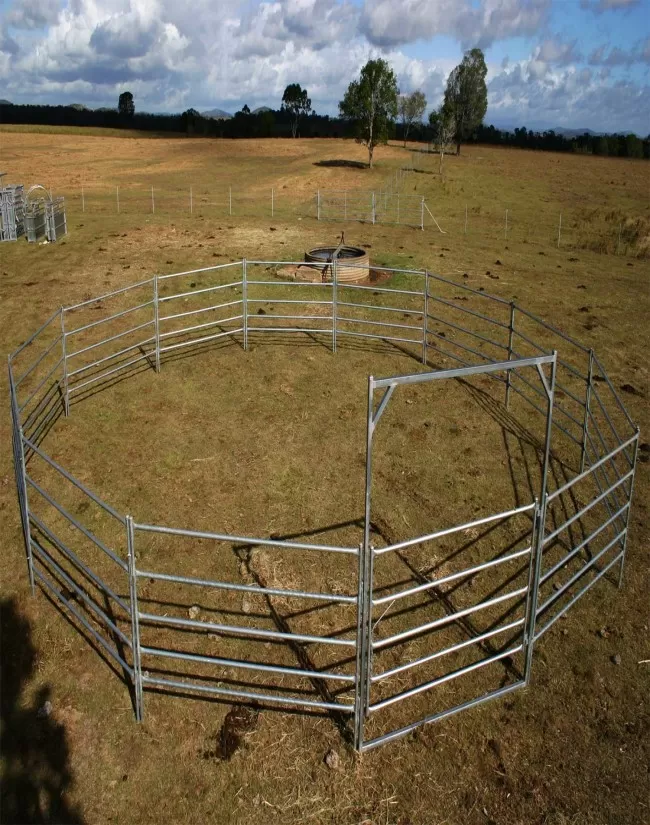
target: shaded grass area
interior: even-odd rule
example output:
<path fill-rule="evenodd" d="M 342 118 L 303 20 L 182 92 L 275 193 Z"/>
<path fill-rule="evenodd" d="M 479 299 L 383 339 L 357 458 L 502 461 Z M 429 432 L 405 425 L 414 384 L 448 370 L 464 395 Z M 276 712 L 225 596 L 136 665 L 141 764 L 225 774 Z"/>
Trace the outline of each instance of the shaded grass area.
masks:
<path fill-rule="evenodd" d="M 7 450 L 3 453 L 2 526 L 8 557 L 2 592 L 19 600 L 20 621 L 29 621 L 39 664 L 18 680 L 24 726 L 35 725 L 38 692 L 48 688 L 56 727 L 65 729 L 67 756 L 56 765 L 55 791 L 68 809 L 88 821 L 114 821 L 317 822 L 537 822 L 555 825 L 643 821 L 647 799 L 647 673 L 639 662 L 647 657 L 647 464 L 640 463 L 624 590 L 602 581 L 538 645 L 531 690 L 451 719 L 359 759 L 344 746 L 333 718 L 262 709 L 229 762 L 219 758 L 218 742 L 229 704 L 146 692 L 146 722 L 137 727 L 127 689 L 43 595 L 29 600 Z M 252 339 L 248 355 L 238 346 L 205 346 L 201 354 L 168 356 L 158 377 L 150 369 L 74 406 L 70 420 L 57 422 L 44 447 L 107 500 L 143 521 L 287 536 L 312 536 L 355 542 L 361 517 L 366 375 L 415 370 L 416 363 L 393 351 L 347 346 L 333 357 L 324 341 Z M 379 512 L 372 538 L 378 545 L 530 499 L 536 485 L 536 424 L 515 403 L 517 425 L 494 416 L 501 389 L 453 384 L 395 395 L 378 431 L 374 500 Z M 644 318 L 647 313 L 647 263 L 586 253 L 570 263 L 564 254 L 497 242 L 472 244 L 401 228 L 349 224 L 347 241 L 365 244 L 376 265 L 427 266 L 526 305 L 600 353 L 618 388 L 627 383 L 641 394 L 625 396 L 633 416 L 647 427 Z M 325 225 L 250 218 L 173 220 L 166 216 L 87 216 L 71 221 L 69 238 L 53 247 L 3 246 L 1 327 L 7 352 L 61 303 L 69 304 L 158 273 L 250 256 L 300 259 L 303 248 L 329 238 Z M 165 570 L 181 564 L 192 573 L 349 590 L 355 572 L 344 565 L 274 556 L 270 551 L 137 536 L 141 565 Z M 146 580 L 142 596 L 181 616 L 196 602 L 203 616 L 313 629 L 345 630 L 350 617 L 329 609 L 306 613 L 288 600 L 209 599 Z M 377 570 L 383 586 L 501 551 L 526 532 L 526 522 L 442 546 L 426 546 Z M 263 642 L 245 648 L 239 639 L 209 638 L 195 639 L 199 653 L 225 651 L 295 665 L 297 652 Z M 466 697 L 450 687 L 417 701 L 408 710 L 417 716 Z M 123 554 L 122 529 L 86 510 L 84 516 Z M 460 605 L 503 583 L 495 578 L 447 594 Z M 57 747 L 59 732 L 35 727 L 38 753 Z M 441 606 L 414 600 L 409 609 L 434 618 Z M 321 760 L 330 747 L 339 752 L 342 770 L 332 771 Z M 406 618 L 395 611 L 384 618 L 386 629 L 404 628 Z M 313 694 L 313 685 L 287 679 L 284 685 Z M 182 636 L 149 628 L 149 641 Z M 67 159 L 52 160 L 63 169 L 76 159 L 72 146 Z M 391 666 L 398 651 L 388 650 L 379 665 Z M 22 643 L 17 632 L 4 644 L 17 651 Z M 492 675 L 497 686 L 510 672 L 498 667 Z M 71 495 L 65 501 L 75 513 L 83 504 Z M 35 460 L 31 470 L 40 480 L 48 478 Z M 123 597 L 124 577 L 109 579 Z M 325 175 L 358 174 L 352 169 L 331 169 Z M 317 667 L 332 662 L 309 650 Z M 488 686 L 482 674 L 468 689 Z M 8 416 L 0 424 L 8 445 Z M 242 673 L 220 674 L 235 682 Z"/>

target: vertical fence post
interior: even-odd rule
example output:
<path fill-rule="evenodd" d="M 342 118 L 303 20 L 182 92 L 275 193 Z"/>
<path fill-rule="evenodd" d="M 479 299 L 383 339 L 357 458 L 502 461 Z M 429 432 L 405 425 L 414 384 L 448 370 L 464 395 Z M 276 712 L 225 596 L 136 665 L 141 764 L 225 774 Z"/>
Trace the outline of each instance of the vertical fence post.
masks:
<path fill-rule="evenodd" d="M 30 526 L 24 451 L 23 435 L 14 382 L 11 355 L 8 360 L 11 408 L 14 469 L 18 494 L 18 498 L 28 571 L 31 593 L 35 597 L 35 588 Z"/>
<path fill-rule="evenodd" d="M 424 197 L 422 197 L 421 202 L 421 216 L 420 227 L 423 232 L 424 230 L 424 205 L 425 207 Z"/>
<path fill-rule="evenodd" d="M 193 189 L 191 185 L 190 187 L 190 213 L 192 216 L 193 212 Z"/>
<path fill-rule="evenodd" d="M 159 288 L 158 275 L 156 274 L 153 281 L 154 291 L 154 319 L 155 341 L 155 364 L 156 372 L 160 373 L 160 340 L 159 317 Z"/>
<path fill-rule="evenodd" d="M 400 198 L 399 191 L 396 196 L 397 200 L 397 222 L 399 225 L 400 221 Z"/>
<path fill-rule="evenodd" d="M 134 544 L 134 530 L 132 517 L 127 515 L 126 520 L 127 544 L 127 554 L 129 585 L 132 639 L 132 655 L 135 714 L 138 722 L 142 721 L 143 715 L 143 694 L 139 622 L 139 612 L 137 592 L 137 574 Z"/>
<path fill-rule="evenodd" d="M 465 236 L 467 234 L 468 218 L 468 208 L 466 203 L 465 210 L 465 217 L 464 228 L 464 232 Z"/>
<path fill-rule="evenodd" d="M 562 218 L 562 213 L 560 213 L 559 220 L 558 231 L 557 248 L 561 247 L 560 246 L 561 240 Z"/>
<path fill-rule="evenodd" d="M 530 683 L 535 636 L 536 613 L 539 590 L 539 583 L 541 572 L 542 542 L 538 540 L 539 536 L 543 536 L 543 530 L 540 523 L 541 511 L 538 498 L 536 496 L 531 536 L 531 547 L 529 564 L 528 587 L 526 606 L 526 614 L 524 620 L 524 641 L 525 649 L 524 672 L 524 682 L 526 686 Z"/>
<path fill-rule="evenodd" d="M 67 354 L 67 350 L 65 324 L 65 310 L 62 306 L 61 311 L 61 331 L 62 353 L 63 381 L 63 389 L 64 413 L 66 417 L 69 415 L 69 386 L 68 377 Z"/>
<path fill-rule="evenodd" d="M 347 190 L 344 190 L 344 220 L 347 221 Z"/>
<path fill-rule="evenodd" d="M 422 363 L 427 364 L 427 340 L 428 318 L 428 297 L 429 275 L 428 270 L 424 270 L 425 281 L 424 282 L 423 305 L 422 345 Z"/>
<path fill-rule="evenodd" d="M 618 236 L 617 246 L 616 255 L 620 254 L 621 238 L 622 227 L 622 223 L 619 223 Z"/>
<path fill-rule="evenodd" d="M 85 213 L 85 199 L 84 188 L 82 185 L 81 190 L 82 210 L 83 213 Z"/>
<path fill-rule="evenodd" d="M 272 188 L 271 191 L 271 216 L 273 219 L 274 215 L 274 188 Z"/>
<path fill-rule="evenodd" d="M 625 557 L 626 551 L 632 501 L 634 486 L 634 481 L 636 472 L 640 435 L 639 427 L 637 425 L 636 430 L 636 437 L 632 467 L 633 473 L 630 480 L 630 487 L 625 526 L 625 533 L 623 541 L 623 547 L 621 557 L 621 562 L 618 585 L 619 589 L 622 588 Z"/>
<path fill-rule="evenodd" d="M 508 343 L 508 361 L 512 360 L 513 350 L 513 343 L 515 327 L 515 316 L 516 306 L 514 302 L 510 302 L 509 334 Z M 511 385 L 511 371 L 507 370 L 506 381 L 505 404 L 507 410 L 509 408 L 509 404 Z"/>
<path fill-rule="evenodd" d="M 232 189 L 233 188 L 229 187 L 229 215 L 232 216 Z"/>
<path fill-rule="evenodd" d="M 337 303 L 337 261 L 336 257 L 333 257 L 332 262 L 332 352 L 336 354 L 337 348 L 337 314 L 338 310 Z"/>
<path fill-rule="evenodd" d="M 119 186 L 117 186 L 116 189 L 116 195 L 117 211 L 118 215 L 120 213 L 120 209 L 119 190 Z"/>
<path fill-rule="evenodd" d="M 243 325 L 244 346 L 244 350 L 248 351 L 248 316 L 247 293 L 247 261 L 244 257 L 242 261 L 242 303 Z"/>
<path fill-rule="evenodd" d="M 505 224 L 504 239 L 507 240 L 508 226 L 508 209 L 506 209 L 505 212 Z"/>
<path fill-rule="evenodd" d="M 580 474 L 584 471 L 586 462 L 589 420 L 590 416 L 591 400 L 593 381 L 594 352 L 592 348 L 589 351 L 587 380 L 585 396 L 585 408 L 583 422 L 583 433 L 581 449 L 580 470 Z"/>
<path fill-rule="evenodd" d="M 376 202 L 375 193 L 373 190 L 372 195 L 372 224 L 374 225 L 376 221 Z"/>
<path fill-rule="evenodd" d="M 155 213 L 155 208 L 154 189 L 152 185 L 151 190 L 151 198 L 152 210 L 152 214 Z"/>
<path fill-rule="evenodd" d="M 317 220 L 320 221 L 320 190 L 318 190 L 317 193 Z"/>

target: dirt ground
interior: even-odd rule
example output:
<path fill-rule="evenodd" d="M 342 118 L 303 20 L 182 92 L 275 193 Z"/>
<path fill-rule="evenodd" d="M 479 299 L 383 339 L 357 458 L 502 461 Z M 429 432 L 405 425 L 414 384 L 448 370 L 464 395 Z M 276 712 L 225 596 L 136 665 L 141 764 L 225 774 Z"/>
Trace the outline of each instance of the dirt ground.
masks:
<path fill-rule="evenodd" d="M 606 576 L 536 646 L 531 687 L 453 717 L 359 758 L 345 742 L 333 718 L 264 708 L 246 712 L 224 703 L 145 692 L 145 722 L 136 725 L 126 686 L 41 591 L 30 598 L 13 480 L 8 404 L 1 419 L 0 527 L 5 553 L 2 582 L 3 820 L 84 823 L 329 823 L 357 825 L 511 825 L 606 825 L 650 822 L 650 612 L 648 608 L 648 462 L 638 464 L 623 589 Z M 386 346 L 342 346 L 335 356 L 320 341 L 253 338 L 248 354 L 238 346 L 212 347 L 190 358 L 169 358 L 158 377 L 149 369 L 83 402 L 49 434 L 45 450 L 117 508 L 144 522 L 254 535 L 306 536 L 346 544 L 358 541 L 363 496 L 366 378 L 419 369 L 413 359 Z M 54 245 L 3 244 L 0 250 L 0 338 L 8 354 L 55 309 L 150 276 L 242 258 L 300 260 L 306 247 L 334 239 L 344 228 L 347 242 L 365 246 L 376 266 L 426 267 L 524 306 L 597 351 L 647 442 L 649 263 L 647 258 L 537 243 L 450 231 L 447 235 L 403 227 L 259 217 L 80 213 L 71 203 L 68 238 Z M 524 473 L 521 443 L 505 438 L 502 422 L 487 414 L 477 394 L 451 383 L 395 395 L 378 432 L 373 505 L 381 515 L 380 530 L 397 539 L 506 508 L 530 493 Z M 313 165 L 331 159 L 363 160 L 363 148 L 344 141 L 212 141 L 27 134 L 0 131 L 0 163 L 15 180 L 41 181 L 61 192 L 86 182 L 89 190 L 127 179 L 144 186 L 154 179 L 178 186 L 191 175 L 222 181 L 237 177 L 250 193 L 272 186 L 308 196 L 316 187 L 369 187 L 395 173 L 405 155 L 399 146 L 377 150 L 377 169 Z M 534 218 L 536 203 L 553 210 L 593 209 L 598 226 L 607 212 L 647 219 L 647 164 L 464 146 L 461 158 L 447 158 L 444 179 L 438 178 L 435 158 L 413 185 L 460 215 L 465 198 L 517 204 Z M 356 566 L 259 553 L 247 561 L 250 571 L 270 581 L 349 592 Z M 159 571 L 181 560 L 189 575 L 238 575 L 242 560 L 229 550 L 177 540 L 160 542 L 142 539 L 139 562 Z M 350 616 L 324 611 L 295 620 L 305 629 L 343 627 Z M 431 712 L 466 697 L 445 688 L 411 710 Z M 204 616 L 246 612 L 239 598 L 199 604 Z M 178 594 L 148 582 L 142 596 L 172 601 Z M 290 654 L 258 644 L 250 657 L 276 654 L 292 665 Z M 493 534 L 488 551 L 505 538 Z M 228 652 L 243 654 L 236 640 Z"/>

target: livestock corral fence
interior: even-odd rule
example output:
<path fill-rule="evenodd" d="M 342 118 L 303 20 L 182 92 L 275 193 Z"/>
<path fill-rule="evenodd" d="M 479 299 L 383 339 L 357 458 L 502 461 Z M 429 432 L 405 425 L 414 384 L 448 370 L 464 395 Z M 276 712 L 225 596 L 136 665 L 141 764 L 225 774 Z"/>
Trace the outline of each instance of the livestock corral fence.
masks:
<path fill-rule="evenodd" d="M 15 474 L 29 578 L 60 607 L 131 689 L 137 720 L 143 717 L 147 691 L 202 695 L 233 701 L 294 708 L 333 716 L 360 752 L 390 741 L 416 728 L 528 685 L 536 646 L 545 632 L 610 571 L 623 574 L 639 434 L 596 354 L 524 308 L 424 270 L 395 270 L 382 286 L 343 282 L 344 262 L 334 262 L 331 282 L 292 282 L 283 275 L 286 262 L 244 261 L 151 278 L 58 310 L 8 358 Z M 174 356 L 209 349 L 215 359 L 224 357 L 224 345 L 247 349 L 278 336 L 342 351 L 351 346 L 396 349 L 414 360 L 412 373 L 368 378 L 364 510 L 350 540 L 329 542 L 244 535 L 220 528 L 237 516 L 223 512 L 213 529 L 203 529 L 208 511 L 197 501 L 195 525 L 161 524 L 123 512 L 108 502 L 111 474 L 98 474 L 96 483 L 80 480 L 46 450 L 49 432 L 69 415 L 84 416 L 85 398 L 148 369 L 164 373 L 167 362 L 181 370 L 188 360 Z M 441 382 L 462 382 L 507 432 L 526 442 L 533 458 L 526 465 L 527 486 L 516 492 L 513 506 L 483 512 L 463 523 L 442 523 L 404 539 L 380 532 L 384 506 L 372 497 L 378 430 L 388 409 L 409 411 L 395 402 L 415 388 L 433 387 Z M 219 564 L 201 576 L 196 567 L 207 545 Z M 286 579 L 261 570 L 265 558 L 270 570 L 285 571 Z M 253 605 L 239 609 L 243 597 Z"/>

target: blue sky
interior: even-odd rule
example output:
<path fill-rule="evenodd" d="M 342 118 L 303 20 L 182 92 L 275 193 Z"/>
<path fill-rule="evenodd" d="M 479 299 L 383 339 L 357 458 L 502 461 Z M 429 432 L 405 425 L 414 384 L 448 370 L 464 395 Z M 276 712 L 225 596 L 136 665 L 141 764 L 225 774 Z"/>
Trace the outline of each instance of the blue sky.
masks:
<path fill-rule="evenodd" d="M 590 128 L 596 130 L 650 132 L 650 0 L 244 0 L 194 0 L 190 7 L 175 0 L 0 0 L 0 97 L 19 103 L 83 103 L 89 106 L 114 106 L 121 91 L 132 90 L 139 111 L 181 111 L 187 108 L 238 110 L 243 104 L 279 106 L 284 86 L 297 81 L 308 89 L 315 110 L 333 115 L 346 87 L 369 57 L 382 56 L 394 66 L 402 92 L 423 89 L 431 107 L 439 105 L 448 75 L 467 49 L 477 45 L 484 50 L 488 67 L 488 122 L 508 126 Z"/>

